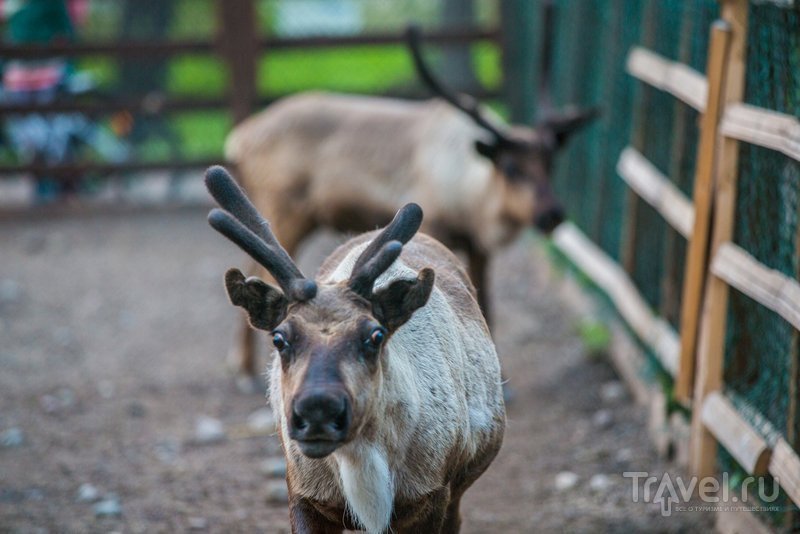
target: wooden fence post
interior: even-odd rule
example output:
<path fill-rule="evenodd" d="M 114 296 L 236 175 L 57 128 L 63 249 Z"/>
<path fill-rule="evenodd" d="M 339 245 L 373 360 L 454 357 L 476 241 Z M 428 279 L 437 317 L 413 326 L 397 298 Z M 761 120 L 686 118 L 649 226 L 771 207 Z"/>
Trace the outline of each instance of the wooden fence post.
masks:
<path fill-rule="evenodd" d="M 726 282 L 708 273 L 701 325 L 693 407 L 690 462 L 691 471 L 701 478 L 715 473 L 717 446 L 715 438 L 704 425 L 702 415 L 704 402 L 707 395 L 722 388 L 723 368 L 729 288 Z M 720 246 L 733 238 L 738 170 L 739 142 L 726 136 L 720 141 L 717 165 L 711 258 Z M 723 94 L 723 107 L 743 101 L 745 82 L 748 0 L 724 0 L 722 7 L 722 19 L 730 25 L 731 36 Z"/>
<path fill-rule="evenodd" d="M 678 257 L 679 248 L 683 243 L 684 237 L 669 224 L 664 238 L 663 257 L 664 271 L 662 275 L 661 284 L 660 315 L 671 322 L 678 315 L 677 310 L 679 303 L 679 292 L 681 288 L 677 287 L 679 271 L 683 264 Z M 673 105 L 672 137 L 670 143 L 671 148 L 669 164 L 666 173 L 677 187 L 685 184 L 685 177 L 682 171 L 682 163 L 685 156 L 687 144 L 684 140 L 687 124 L 689 120 L 690 108 L 684 101 L 676 100 Z M 677 61 L 683 64 L 690 64 L 693 37 L 697 31 L 702 31 L 697 25 L 696 15 L 691 9 L 687 9 L 682 13 Z"/>
<path fill-rule="evenodd" d="M 730 25 L 724 21 L 718 21 L 712 26 L 706 71 L 708 82 L 707 106 L 701 122 L 701 132 L 697 151 L 698 159 L 695 172 L 695 181 L 693 191 L 693 201 L 695 208 L 695 220 L 686 259 L 681 304 L 681 321 L 680 325 L 681 349 L 679 371 L 675 386 L 675 395 L 678 401 L 686 405 L 690 403 L 695 367 L 698 325 L 700 318 L 704 281 L 708 268 L 708 243 L 710 232 L 711 212 L 713 196 L 715 163 L 727 62 L 731 31 Z"/>
<path fill-rule="evenodd" d="M 531 124 L 536 120 L 538 95 L 537 86 L 540 81 L 535 58 L 540 57 L 537 35 L 541 35 L 536 3 L 525 0 L 508 0 L 500 3 L 502 32 L 503 94 L 509 105 L 512 122 Z"/>
<path fill-rule="evenodd" d="M 621 239 L 620 262 L 624 269 L 632 278 L 635 273 L 636 245 L 638 241 L 637 226 L 639 219 L 641 199 L 634 191 L 628 188 L 625 194 L 625 205 Z M 634 120 L 631 136 L 631 145 L 641 152 L 647 126 L 646 115 L 646 109 L 650 102 L 653 89 L 637 84 L 633 98 Z M 642 15 L 640 37 L 640 44 L 652 50 L 652 45 L 655 38 L 656 19 L 655 15 L 657 6 L 656 0 L 648 0 L 643 8 Z"/>
<path fill-rule="evenodd" d="M 229 89 L 230 107 L 234 123 L 242 121 L 252 113 L 257 97 L 256 77 L 258 57 L 258 44 L 256 26 L 256 13 L 253 0 L 217 0 L 219 27 L 219 44 L 221 55 L 224 59 L 229 70 Z"/>

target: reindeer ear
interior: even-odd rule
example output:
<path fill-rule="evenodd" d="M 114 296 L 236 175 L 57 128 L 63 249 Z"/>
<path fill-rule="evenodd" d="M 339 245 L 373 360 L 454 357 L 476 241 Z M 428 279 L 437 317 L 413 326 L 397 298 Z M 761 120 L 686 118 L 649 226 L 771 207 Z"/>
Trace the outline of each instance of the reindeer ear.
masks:
<path fill-rule="evenodd" d="M 573 109 L 569 109 L 565 112 L 554 115 L 543 120 L 540 126 L 551 131 L 554 135 L 557 143 L 557 148 L 561 148 L 566 143 L 570 136 L 591 123 L 600 116 L 601 112 L 600 108 L 596 107 L 591 108 Z"/>
<path fill-rule="evenodd" d="M 415 280 L 399 280 L 392 282 L 389 286 L 374 293 L 372 297 L 373 314 L 391 333 L 410 319 L 414 312 L 427 303 L 433 287 L 435 277 L 433 269 L 425 268 L 420 272 Z"/>
<path fill-rule="evenodd" d="M 480 140 L 476 140 L 474 144 L 475 149 L 479 154 L 492 161 L 493 161 L 497 155 L 498 151 L 498 143 L 488 143 L 484 141 Z"/>
<path fill-rule="evenodd" d="M 228 296 L 232 304 L 242 307 L 247 311 L 250 324 L 255 328 L 265 330 L 271 330 L 281 322 L 286 316 L 288 301 L 282 292 L 270 285 L 255 277 L 245 278 L 241 271 L 235 268 L 227 271 L 225 275 L 225 284 Z"/>

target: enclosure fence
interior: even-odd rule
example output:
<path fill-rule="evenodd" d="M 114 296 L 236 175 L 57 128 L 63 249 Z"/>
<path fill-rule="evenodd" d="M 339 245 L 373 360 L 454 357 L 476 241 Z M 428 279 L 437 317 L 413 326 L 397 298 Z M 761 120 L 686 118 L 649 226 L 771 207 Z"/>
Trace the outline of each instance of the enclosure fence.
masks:
<path fill-rule="evenodd" d="M 443 56 L 465 50 L 470 66 L 475 56 L 498 58 L 501 38 L 499 10 L 495 1 L 346 0 L 341 2 L 274 0 L 89 0 L 90 20 L 73 42 L 43 43 L 0 43 L 0 63 L 66 57 L 81 70 L 99 73 L 101 93 L 47 102 L 14 103 L 0 101 L 0 124 L 10 117 L 29 114 L 79 113 L 103 122 L 122 112 L 142 123 L 159 122 L 161 131 L 178 128 L 168 136 L 192 135 L 199 149 L 145 150 L 120 163 L 90 156 L 62 162 L 17 161 L 0 150 L 0 179 L 27 174 L 46 175 L 59 179 L 83 175 L 118 176 L 123 173 L 171 169 L 203 168 L 222 161 L 223 137 L 234 124 L 276 99 L 303 90 L 329 90 L 420 98 L 431 96 L 419 87 L 405 46 L 404 29 L 409 22 L 420 21 L 427 43 Z M 497 82 L 486 83 L 476 74 L 457 83 L 456 88 L 487 98 L 498 97 Z"/>
<path fill-rule="evenodd" d="M 793 2 L 749 2 L 745 0 L 611 0 L 581 2 L 557 1 L 560 32 L 553 63 L 561 103 L 603 104 L 605 118 L 563 156 L 556 180 L 573 222 L 557 230 L 554 244 L 607 295 L 660 370 L 672 410 L 692 413 L 688 437 L 690 470 L 701 477 L 728 471 L 735 485 L 748 475 L 774 476 L 782 488 L 781 511 L 762 515 L 771 525 L 788 530 L 800 529 L 800 457 L 800 393 L 800 312 L 798 199 L 800 186 L 800 6 Z"/>

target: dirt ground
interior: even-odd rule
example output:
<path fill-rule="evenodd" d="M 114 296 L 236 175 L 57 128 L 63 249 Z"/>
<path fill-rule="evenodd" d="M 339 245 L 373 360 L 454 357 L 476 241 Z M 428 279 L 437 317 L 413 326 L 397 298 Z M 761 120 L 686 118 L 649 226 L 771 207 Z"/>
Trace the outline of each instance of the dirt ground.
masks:
<path fill-rule="evenodd" d="M 239 393 L 225 367 L 225 354 L 239 313 L 225 299 L 221 279 L 226 267 L 245 265 L 244 256 L 206 226 L 204 210 L 0 220 L 0 532 L 173 532 L 193 529 L 217 532 L 288 532 L 288 510 L 280 501 L 281 479 L 269 473 L 280 453 L 277 439 L 247 418 L 266 404 L 263 396 Z M 622 477 L 624 471 L 662 472 L 674 468 L 658 459 L 646 435 L 646 413 L 620 392 L 614 372 L 604 360 L 588 357 L 576 330 L 576 317 L 568 311 L 549 282 L 544 258 L 524 237 L 495 260 L 492 280 L 497 321 L 496 343 L 516 397 L 508 409 L 508 428 L 502 452 L 484 477 L 468 492 L 462 506 L 465 533 L 575 531 L 579 532 L 708 531 L 714 518 L 708 514 L 675 513 L 663 518 L 658 505 L 633 502 L 631 480 Z M 301 265 L 311 269 L 335 243 L 328 235 L 315 239 L 301 254 Z M 206 418 L 211 435 L 197 436 L 199 419 Z"/>

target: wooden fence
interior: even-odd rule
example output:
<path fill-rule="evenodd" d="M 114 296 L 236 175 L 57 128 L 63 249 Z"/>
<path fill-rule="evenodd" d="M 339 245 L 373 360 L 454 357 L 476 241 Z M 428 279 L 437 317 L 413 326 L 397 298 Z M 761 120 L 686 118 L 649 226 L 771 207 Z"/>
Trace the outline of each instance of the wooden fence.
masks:
<path fill-rule="evenodd" d="M 80 100 L 18 105 L 0 102 L 0 121 L 13 114 L 35 113 L 78 112 L 94 117 L 108 115 L 124 110 L 136 116 L 153 116 L 175 112 L 228 109 L 234 123 L 241 121 L 256 109 L 285 95 L 259 96 L 257 88 L 257 66 L 261 57 L 275 50 L 298 49 L 328 49 L 333 47 L 372 46 L 405 43 L 402 31 L 347 35 L 280 37 L 260 35 L 256 25 L 255 0 L 216 0 L 217 33 L 213 39 L 194 39 L 178 41 L 117 41 L 106 43 L 61 43 L 57 45 L 24 45 L 0 44 L 0 60 L 64 57 L 73 58 L 92 56 L 116 58 L 170 58 L 187 54 L 210 54 L 221 59 L 228 71 L 229 84 L 224 97 L 214 98 L 173 97 L 161 94 L 156 100 L 149 95 L 127 98 L 115 97 L 92 101 Z M 47 173 L 50 177 L 73 176 L 86 172 L 108 175 L 121 172 L 173 169 L 203 168 L 220 161 L 206 158 L 181 161 L 103 163 L 86 162 L 52 165 L 37 163 L 21 165 L 0 164 L 0 179 L 28 173 Z M 499 28 L 483 29 L 476 27 L 452 27 L 426 32 L 426 42 L 435 45 L 468 44 L 483 41 L 495 42 L 504 49 Z M 497 97 L 497 92 L 483 91 L 477 97 Z M 423 93 L 394 95 L 398 96 L 423 97 Z"/>
<path fill-rule="evenodd" d="M 772 474 L 793 503 L 800 506 L 800 456 L 785 437 L 766 436 L 751 424 L 726 394 L 723 376 L 729 288 L 734 288 L 771 310 L 800 331 L 800 282 L 764 265 L 733 242 L 740 143 L 747 143 L 777 151 L 800 162 L 800 120 L 796 117 L 744 104 L 749 5 L 747 0 L 720 0 L 721 19 L 711 26 L 705 76 L 682 63 L 670 60 L 640 45 L 628 52 L 626 71 L 641 82 L 668 94 L 702 114 L 695 167 L 693 192 L 691 200 L 635 148 L 628 146 L 619 157 L 617 171 L 632 193 L 653 207 L 688 243 L 682 290 L 680 327 L 677 331 L 663 318 L 653 312 L 633 282 L 624 255 L 620 266 L 575 226 L 567 223 L 557 230 L 554 240 L 557 247 L 607 294 L 627 324 L 673 378 L 675 399 L 692 412 L 688 446 L 690 472 L 702 477 L 717 474 L 717 448 L 721 444 L 750 475 Z M 785 395 L 792 396 L 798 377 L 793 376 Z M 788 427 L 797 413 L 790 410 Z M 635 216 L 627 224 L 636 228 Z M 636 238 L 628 231 L 628 243 Z"/>

